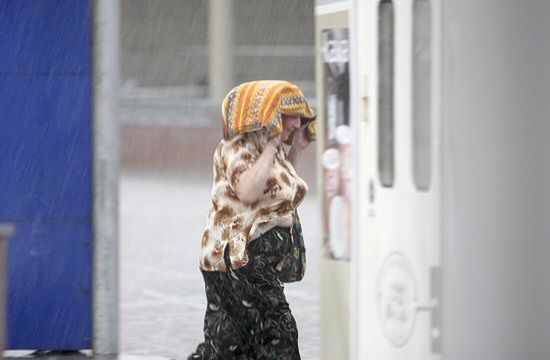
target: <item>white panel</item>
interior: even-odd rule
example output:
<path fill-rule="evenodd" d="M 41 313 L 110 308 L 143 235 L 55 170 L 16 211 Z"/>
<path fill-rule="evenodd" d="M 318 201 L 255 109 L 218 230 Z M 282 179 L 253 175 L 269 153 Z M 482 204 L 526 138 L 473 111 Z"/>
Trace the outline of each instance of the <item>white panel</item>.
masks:
<path fill-rule="evenodd" d="M 549 309 L 548 252 L 544 252 L 550 230 L 548 226 L 548 153 L 548 110 L 549 78 L 548 45 L 550 2 L 484 1 L 463 0 L 444 3 L 444 56 L 444 151 L 445 155 L 444 186 L 445 215 L 444 250 L 444 344 L 446 359 L 550 359 L 548 319 Z"/>

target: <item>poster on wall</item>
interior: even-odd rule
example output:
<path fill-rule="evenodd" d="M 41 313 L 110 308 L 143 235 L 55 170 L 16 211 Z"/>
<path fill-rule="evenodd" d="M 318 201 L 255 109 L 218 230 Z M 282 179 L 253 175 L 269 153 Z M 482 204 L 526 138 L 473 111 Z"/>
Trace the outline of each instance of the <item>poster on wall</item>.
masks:
<path fill-rule="evenodd" d="M 324 106 L 324 146 L 321 160 L 324 186 L 323 199 L 324 233 L 323 233 L 325 256 L 332 259 L 341 260 L 349 260 L 350 256 L 351 209 L 350 202 L 350 168 L 351 132 L 349 115 L 350 111 L 349 100 L 350 91 L 349 86 L 349 40 L 347 27 L 323 30 L 321 40 L 323 71 L 324 97 L 322 102 Z"/>

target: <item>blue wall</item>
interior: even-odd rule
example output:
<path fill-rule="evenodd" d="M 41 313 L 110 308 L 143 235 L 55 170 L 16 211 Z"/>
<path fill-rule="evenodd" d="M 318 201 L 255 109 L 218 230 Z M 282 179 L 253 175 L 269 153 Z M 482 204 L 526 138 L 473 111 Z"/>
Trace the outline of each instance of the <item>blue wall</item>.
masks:
<path fill-rule="evenodd" d="M 92 322 L 92 83 L 91 4 L 89 0 L 43 1 L 35 0 L 0 1 L 0 222 L 14 223 L 17 233 L 9 242 L 8 279 L 8 349 L 91 349 Z"/>

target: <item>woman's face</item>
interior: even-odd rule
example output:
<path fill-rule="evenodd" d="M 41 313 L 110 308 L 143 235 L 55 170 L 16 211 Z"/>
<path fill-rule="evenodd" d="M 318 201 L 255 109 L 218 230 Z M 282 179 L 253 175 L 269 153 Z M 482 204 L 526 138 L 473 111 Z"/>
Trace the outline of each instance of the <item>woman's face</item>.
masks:
<path fill-rule="evenodd" d="M 283 132 L 281 135 L 282 140 L 284 141 L 288 140 L 289 137 L 291 133 L 300 127 L 301 121 L 300 116 L 298 115 L 292 115 L 282 114 L 283 124 Z"/>

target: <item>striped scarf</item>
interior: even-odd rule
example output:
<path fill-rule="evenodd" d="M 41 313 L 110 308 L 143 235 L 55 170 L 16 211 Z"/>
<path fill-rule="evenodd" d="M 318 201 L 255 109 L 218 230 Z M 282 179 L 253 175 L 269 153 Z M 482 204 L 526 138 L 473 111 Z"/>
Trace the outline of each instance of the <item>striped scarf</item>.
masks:
<path fill-rule="evenodd" d="M 306 129 L 311 140 L 316 140 L 316 116 L 299 88 L 290 82 L 275 80 L 263 80 L 244 83 L 232 89 L 225 98 L 222 104 L 222 116 L 224 135 L 224 139 L 228 140 L 238 134 L 264 129 L 269 138 L 277 135 L 283 132 L 282 114 L 291 115 L 299 115 L 303 121 L 310 122 Z M 289 136 L 286 143 L 291 145 L 293 136 Z"/>

